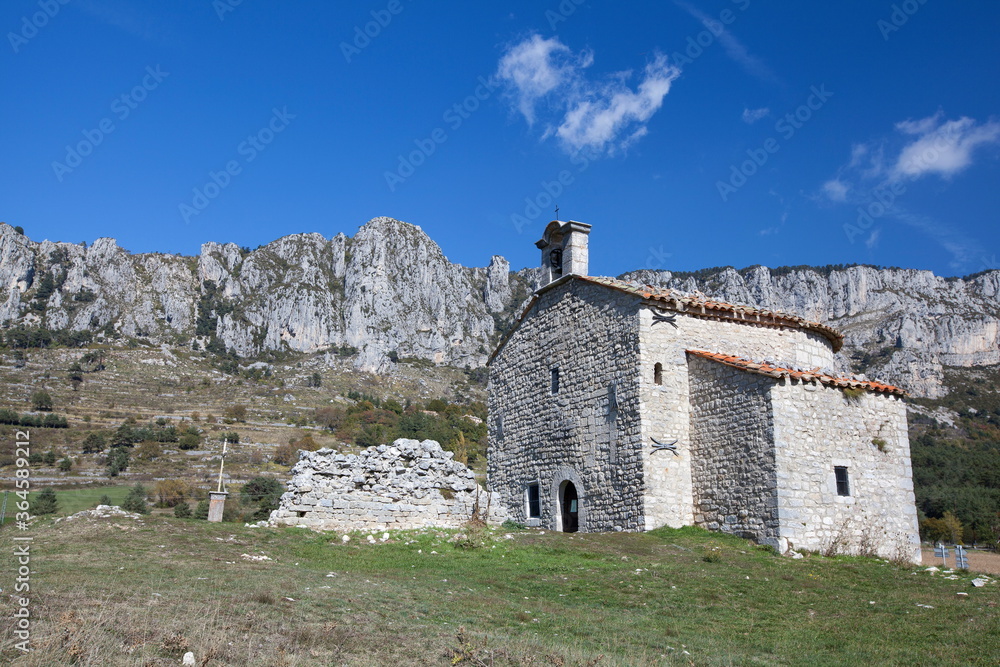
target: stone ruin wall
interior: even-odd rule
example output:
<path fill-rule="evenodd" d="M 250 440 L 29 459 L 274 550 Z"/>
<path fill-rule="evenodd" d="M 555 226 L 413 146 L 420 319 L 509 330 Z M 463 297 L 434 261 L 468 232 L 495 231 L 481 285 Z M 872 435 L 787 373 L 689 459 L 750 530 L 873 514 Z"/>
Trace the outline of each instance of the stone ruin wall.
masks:
<path fill-rule="evenodd" d="M 274 524 L 303 526 L 320 530 L 352 531 L 414 529 L 429 527 L 459 528 L 472 517 L 477 504 L 484 518 L 489 507 L 491 522 L 500 522 L 505 518 L 495 498 L 492 503 L 478 484 L 473 471 L 453 458 L 453 453 L 444 451 L 438 442 L 428 440 L 398 439 L 391 444 L 370 447 L 357 454 L 345 454 L 329 449 L 301 453 L 287 491 L 281 498 L 279 508 L 272 513 L 270 519 Z"/>

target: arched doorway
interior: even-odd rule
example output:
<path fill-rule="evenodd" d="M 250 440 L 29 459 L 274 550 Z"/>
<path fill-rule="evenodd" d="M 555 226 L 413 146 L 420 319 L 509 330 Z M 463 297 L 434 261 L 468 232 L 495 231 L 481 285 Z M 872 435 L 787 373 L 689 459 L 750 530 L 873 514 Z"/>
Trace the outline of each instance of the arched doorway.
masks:
<path fill-rule="evenodd" d="M 560 492 L 561 523 L 563 532 L 577 532 L 579 528 L 579 500 L 577 491 L 575 485 L 570 481 L 566 481 L 561 485 Z"/>

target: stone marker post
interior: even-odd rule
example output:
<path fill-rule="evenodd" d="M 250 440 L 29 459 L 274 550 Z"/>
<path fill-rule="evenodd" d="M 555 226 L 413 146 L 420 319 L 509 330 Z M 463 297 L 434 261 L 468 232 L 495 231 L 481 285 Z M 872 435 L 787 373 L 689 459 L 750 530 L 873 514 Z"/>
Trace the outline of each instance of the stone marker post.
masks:
<path fill-rule="evenodd" d="M 222 520 L 225 502 L 229 492 L 217 491 L 209 491 L 210 501 L 207 521 L 211 522 L 221 522 Z"/>

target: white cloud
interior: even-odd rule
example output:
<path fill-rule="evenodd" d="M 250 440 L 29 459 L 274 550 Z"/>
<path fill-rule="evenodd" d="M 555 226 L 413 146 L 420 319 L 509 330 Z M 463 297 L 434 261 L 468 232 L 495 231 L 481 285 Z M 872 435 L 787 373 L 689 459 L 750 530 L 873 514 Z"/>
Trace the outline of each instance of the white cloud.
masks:
<path fill-rule="evenodd" d="M 592 55 L 584 53 L 574 61 L 570 49 L 560 42 L 558 38 L 544 39 L 535 34 L 510 48 L 500 60 L 497 75 L 500 79 L 508 84 L 508 88 L 517 100 L 517 107 L 530 125 L 534 123 L 536 103 L 549 93 L 572 83 L 578 76 L 578 71 L 592 64 Z"/>
<path fill-rule="evenodd" d="M 508 93 L 516 102 L 516 107 L 530 125 L 534 124 L 539 106 L 543 103 L 555 114 L 541 138 L 556 136 L 567 151 L 574 152 L 584 149 L 612 153 L 626 148 L 647 134 L 647 123 L 660 107 L 673 81 L 681 74 L 677 68 L 669 65 L 665 56 L 659 55 L 645 67 L 638 85 L 634 90 L 627 85 L 632 72 L 617 72 L 603 82 L 589 81 L 582 71 L 593 63 L 593 53 L 585 51 L 575 55 L 558 38 L 544 39 L 536 34 L 509 48 L 500 61 L 496 77 L 507 86 Z"/>
<path fill-rule="evenodd" d="M 1000 123 L 994 121 L 978 124 L 972 119 L 967 117 L 940 123 L 940 114 L 916 121 L 903 121 L 896 126 L 899 131 L 918 137 L 903 148 L 892 170 L 892 176 L 898 178 L 906 177 L 915 179 L 933 173 L 948 179 L 972 164 L 972 155 L 977 147 L 1000 144 Z"/>
<path fill-rule="evenodd" d="M 1000 145 L 1000 122 L 990 120 L 982 122 L 966 117 L 947 121 L 940 112 L 927 118 L 905 120 L 895 124 L 896 134 L 851 146 L 850 161 L 838 169 L 836 175 L 822 184 L 819 194 L 827 201 L 869 208 L 878 204 L 886 217 L 910 226 L 937 243 L 952 256 L 951 266 L 957 271 L 966 268 L 973 260 L 980 244 L 952 225 L 908 211 L 901 203 L 911 183 L 931 174 L 947 179 L 972 166 L 976 151 L 988 146 Z M 870 249 L 878 245 L 880 232 L 874 229 L 865 242 Z"/>
<path fill-rule="evenodd" d="M 742 114 L 742 120 L 748 124 L 752 124 L 762 119 L 770 114 L 770 109 L 766 107 L 762 108 L 754 109 L 745 108 Z"/>
<path fill-rule="evenodd" d="M 877 228 L 870 234 L 868 238 L 865 242 L 866 247 L 870 250 L 877 246 L 878 242 L 881 232 L 881 228 Z"/>
<path fill-rule="evenodd" d="M 849 189 L 848 185 L 838 178 L 830 180 L 823 184 L 823 191 L 831 201 L 842 202 L 847 201 L 847 196 Z"/>

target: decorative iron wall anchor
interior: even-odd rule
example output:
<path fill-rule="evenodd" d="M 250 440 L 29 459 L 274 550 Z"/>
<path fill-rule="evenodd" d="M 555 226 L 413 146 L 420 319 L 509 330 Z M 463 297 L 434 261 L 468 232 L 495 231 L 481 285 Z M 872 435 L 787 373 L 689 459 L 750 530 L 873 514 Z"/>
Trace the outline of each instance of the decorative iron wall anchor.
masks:
<path fill-rule="evenodd" d="M 667 315 L 661 312 L 653 311 L 652 315 L 653 319 L 652 324 L 654 326 L 659 323 L 668 323 L 677 329 L 676 319 L 676 315 Z"/>
<path fill-rule="evenodd" d="M 672 441 L 668 443 L 661 443 L 654 438 L 650 437 L 654 444 L 653 447 L 653 452 L 662 451 L 668 451 L 672 453 L 676 456 L 678 456 L 676 444 L 677 440 Z"/>

